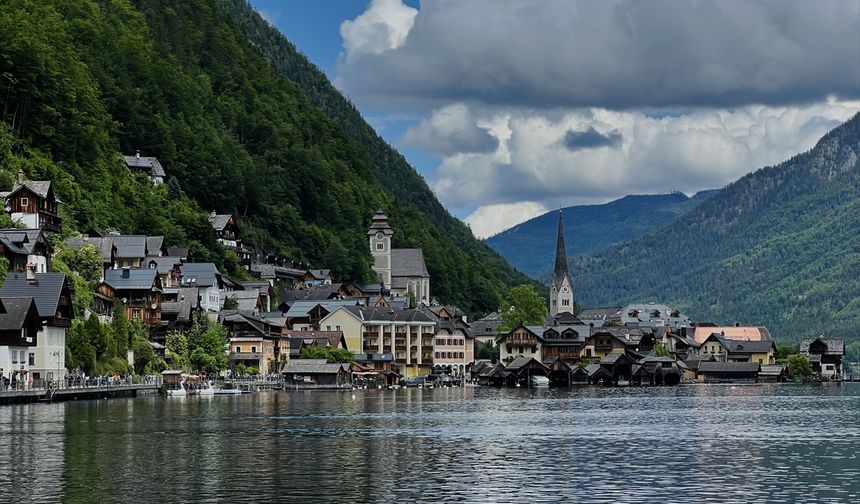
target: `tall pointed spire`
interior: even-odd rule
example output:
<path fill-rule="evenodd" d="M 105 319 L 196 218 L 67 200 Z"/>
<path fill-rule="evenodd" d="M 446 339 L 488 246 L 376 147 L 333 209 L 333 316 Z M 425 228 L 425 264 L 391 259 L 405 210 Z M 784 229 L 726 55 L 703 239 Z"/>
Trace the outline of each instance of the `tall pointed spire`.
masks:
<path fill-rule="evenodd" d="M 564 239 L 563 225 L 562 210 L 559 210 L 558 230 L 557 241 L 555 264 L 553 277 L 555 281 L 560 283 L 563 278 L 569 274 L 567 257 Z"/>

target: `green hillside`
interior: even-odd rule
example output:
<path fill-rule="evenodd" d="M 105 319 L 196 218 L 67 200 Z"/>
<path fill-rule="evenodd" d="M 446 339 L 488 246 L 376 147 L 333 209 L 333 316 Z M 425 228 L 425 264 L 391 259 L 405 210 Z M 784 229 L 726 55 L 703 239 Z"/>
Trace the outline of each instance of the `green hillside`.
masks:
<path fill-rule="evenodd" d="M 670 225 L 635 241 L 572 261 L 577 300 L 587 306 L 600 306 L 635 301 L 663 301 L 677 305 L 694 318 L 724 323 L 766 324 L 778 338 L 786 340 L 817 334 L 851 337 L 860 336 L 860 113 L 822 138 L 814 148 L 777 166 L 763 168 L 736 181 Z"/>
<path fill-rule="evenodd" d="M 210 209 L 239 214 L 247 244 L 265 252 L 276 252 L 294 260 L 334 268 L 338 278 L 370 278 L 372 274 L 365 232 L 371 213 L 381 206 L 388 211 L 396 232 L 394 245 L 423 247 L 435 295 L 475 313 L 497 309 L 499 292 L 525 279 L 445 212 L 418 174 L 352 111 L 362 135 L 355 134 L 346 122 L 334 120 L 317 106 L 320 98 L 285 78 L 252 44 L 216 0 L 149 1 L 145 0 L 26 0 L 5 4 L 0 13 L 0 152 L 5 184 L 19 167 L 33 179 L 55 179 L 69 229 L 114 227 L 124 232 L 164 234 L 169 245 L 191 242 L 199 254 L 235 270 L 235 264 L 214 245 L 206 216 Z M 136 151 L 159 158 L 168 173 L 168 187 L 150 188 L 145 179 L 130 176 L 118 156 Z M 326 100 L 348 103 L 327 83 Z M 309 74 L 317 71 L 305 59 Z"/>
<path fill-rule="evenodd" d="M 700 191 L 692 197 L 679 193 L 652 195 L 630 195 L 605 204 L 572 206 L 563 209 L 565 234 L 569 256 L 577 256 L 599 251 L 610 246 L 624 243 L 655 230 L 693 208 L 717 191 Z M 487 239 L 486 243 L 509 261 L 513 266 L 534 277 L 549 283 L 555 257 L 558 213 L 553 211 L 526 221 Z"/>

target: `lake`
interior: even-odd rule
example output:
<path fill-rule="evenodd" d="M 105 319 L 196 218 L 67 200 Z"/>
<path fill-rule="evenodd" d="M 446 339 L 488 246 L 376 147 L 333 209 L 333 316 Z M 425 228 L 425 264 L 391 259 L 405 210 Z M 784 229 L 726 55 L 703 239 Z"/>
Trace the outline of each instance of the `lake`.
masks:
<path fill-rule="evenodd" d="M 389 502 L 393 501 L 554 502 L 706 502 L 729 501 L 788 502 L 860 502 L 860 383 L 839 385 L 684 386 L 664 388 L 486 389 L 482 388 L 272 392 L 234 396 L 167 398 L 152 395 L 135 398 L 0 407 L 0 502 Z"/>

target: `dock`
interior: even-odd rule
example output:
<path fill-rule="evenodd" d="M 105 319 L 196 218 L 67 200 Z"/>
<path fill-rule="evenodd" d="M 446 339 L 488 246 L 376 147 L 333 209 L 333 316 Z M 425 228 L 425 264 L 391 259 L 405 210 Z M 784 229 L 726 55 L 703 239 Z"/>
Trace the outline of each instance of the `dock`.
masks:
<path fill-rule="evenodd" d="M 0 391 L 0 405 L 48 402 L 55 402 L 73 400 L 102 399 L 128 397 L 134 397 L 141 392 L 157 392 L 159 385 L 152 382 L 152 384 L 124 384 L 80 387 L 20 390 L 12 390 Z"/>

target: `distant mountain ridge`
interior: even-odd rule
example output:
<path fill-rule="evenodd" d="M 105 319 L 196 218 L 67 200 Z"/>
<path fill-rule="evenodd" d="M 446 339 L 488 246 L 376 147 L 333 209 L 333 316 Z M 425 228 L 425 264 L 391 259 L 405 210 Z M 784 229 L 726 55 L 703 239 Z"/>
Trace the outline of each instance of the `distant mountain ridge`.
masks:
<path fill-rule="evenodd" d="M 717 192 L 717 190 L 706 190 L 689 197 L 680 192 L 652 195 L 629 195 L 605 204 L 595 205 L 582 205 L 563 208 L 564 228 L 569 255 L 578 256 L 601 250 L 610 246 L 624 243 L 650 232 L 678 218 Z M 487 239 L 486 243 L 509 261 L 513 266 L 535 278 L 541 278 L 548 275 L 553 263 L 558 211 L 552 211 L 517 225 Z"/>
<path fill-rule="evenodd" d="M 778 340 L 795 340 L 806 335 L 860 337 L 860 113 L 828 133 L 810 150 L 775 166 L 762 168 L 727 186 L 671 224 L 623 245 L 572 260 L 572 275 L 577 301 L 587 306 L 617 305 L 629 302 L 658 300 L 677 307 L 695 319 L 724 323 L 767 325 Z"/>

